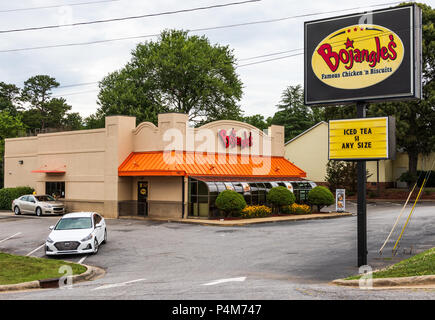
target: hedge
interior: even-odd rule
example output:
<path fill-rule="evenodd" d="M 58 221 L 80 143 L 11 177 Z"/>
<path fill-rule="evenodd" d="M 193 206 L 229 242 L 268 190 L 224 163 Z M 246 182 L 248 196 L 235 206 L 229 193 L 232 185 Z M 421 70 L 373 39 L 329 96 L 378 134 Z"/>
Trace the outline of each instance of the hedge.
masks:
<path fill-rule="evenodd" d="M 335 203 L 335 199 L 333 194 L 332 193 L 328 188 L 322 186 L 318 186 L 314 188 L 308 193 L 308 203 L 312 205 L 316 205 L 318 209 L 319 213 L 322 207 L 331 205 Z"/>
<path fill-rule="evenodd" d="M 275 187 L 270 190 L 267 195 L 267 202 L 272 205 L 276 210 L 277 208 L 279 213 L 280 209 L 284 206 L 291 205 L 296 201 L 295 195 L 289 190 L 285 187 L 279 186 L 280 187 Z"/>
<path fill-rule="evenodd" d="M 240 194 L 232 190 L 223 190 L 218 196 L 215 203 L 218 209 L 225 212 L 225 216 L 239 216 L 241 212 L 247 205 L 244 197 Z"/>
<path fill-rule="evenodd" d="M 22 195 L 31 194 L 34 192 L 34 189 L 30 187 L 16 187 L 14 188 L 6 188 L 0 189 L 0 209 L 3 210 L 11 210 L 12 201 L 22 196 Z"/>

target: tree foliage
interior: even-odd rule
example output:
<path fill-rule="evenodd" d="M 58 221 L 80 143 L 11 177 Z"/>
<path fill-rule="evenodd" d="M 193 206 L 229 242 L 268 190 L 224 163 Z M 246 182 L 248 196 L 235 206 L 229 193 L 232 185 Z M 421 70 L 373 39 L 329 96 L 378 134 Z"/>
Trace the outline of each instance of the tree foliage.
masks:
<path fill-rule="evenodd" d="M 270 190 L 267 195 L 267 202 L 271 204 L 274 208 L 276 211 L 277 209 L 279 213 L 281 207 L 291 205 L 296 201 L 295 195 L 289 190 L 285 187 L 281 186 L 277 187 L 275 187 Z"/>
<path fill-rule="evenodd" d="M 216 199 L 215 203 L 218 209 L 224 212 L 226 217 L 233 215 L 236 216 L 240 215 L 241 211 L 247 206 L 246 202 L 243 196 L 235 191 L 231 190 L 225 190 L 220 193 Z"/>
<path fill-rule="evenodd" d="M 211 121 L 225 119 L 240 119 L 241 113 L 238 103 L 242 95 L 242 84 L 235 70 L 235 59 L 233 53 L 227 46 L 211 45 L 208 39 L 204 36 L 188 36 L 187 31 L 173 30 L 167 30 L 162 32 L 158 40 L 146 42 L 138 45 L 132 53 L 131 61 L 122 69 L 110 74 L 101 81 L 100 85 L 99 102 L 100 107 L 96 115 L 97 119 L 107 115 L 121 114 L 135 116 L 139 122 L 146 121 L 157 122 L 157 114 L 161 112 L 179 112 L 188 114 L 191 121 L 201 124 Z"/>
<path fill-rule="evenodd" d="M 321 114 L 317 107 L 310 108 L 304 104 L 304 91 L 300 84 L 296 86 L 290 86 L 285 89 L 282 95 L 281 101 L 278 105 L 278 110 L 271 119 L 271 124 L 280 125 L 284 126 L 285 130 L 285 137 L 286 141 L 290 140 L 311 127 L 321 120 Z"/>
<path fill-rule="evenodd" d="M 308 196 L 308 202 L 312 205 L 316 205 L 317 207 L 319 213 L 323 207 L 328 206 L 334 204 L 335 200 L 334 196 L 331 191 L 327 188 L 322 186 L 318 186 L 309 191 Z"/>

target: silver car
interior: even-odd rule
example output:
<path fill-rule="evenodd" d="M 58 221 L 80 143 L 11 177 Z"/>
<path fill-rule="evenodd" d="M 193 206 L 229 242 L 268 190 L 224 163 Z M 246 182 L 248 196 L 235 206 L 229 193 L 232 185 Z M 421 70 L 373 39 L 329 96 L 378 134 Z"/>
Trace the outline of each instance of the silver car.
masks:
<path fill-rule="evenodd" d="M 65 213 L 65 206 L 62 202 L 58 201 L 50 195 L 24 195 L 16 199 L 12 203 L 12 209 L 16 215 L 20 215 L 22 213 L 26 213 L 35 214 L 38 216 L 45 214 L 56 215 Z"/>

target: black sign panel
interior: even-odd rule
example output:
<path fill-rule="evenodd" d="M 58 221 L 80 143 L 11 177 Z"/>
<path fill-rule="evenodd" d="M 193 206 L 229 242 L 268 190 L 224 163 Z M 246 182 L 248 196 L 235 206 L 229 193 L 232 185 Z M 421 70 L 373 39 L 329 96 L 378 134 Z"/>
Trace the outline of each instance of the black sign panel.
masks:
<path fill-rule="evenodd" d="M 410 5 L 360 14 L 356 14 L 313 21 L 305 22 L 305 101 L 306 105 L 323 104 L 330 105 L 352 103 L 359 101 L 370 101 L 416 99 L 421 98 L 421 9 L 416 5 Z"/>

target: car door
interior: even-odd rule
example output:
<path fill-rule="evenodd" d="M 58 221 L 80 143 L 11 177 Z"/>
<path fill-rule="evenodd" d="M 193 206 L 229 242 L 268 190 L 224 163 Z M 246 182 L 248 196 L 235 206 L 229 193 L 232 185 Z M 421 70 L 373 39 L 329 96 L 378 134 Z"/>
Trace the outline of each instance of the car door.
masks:
<path fill-rule="evenodd" d="M 94 214 L 93 217 L 95 232 L 95 236 L 97 237 L 98 243 L 101 243 L 104 239 L 104 227 L 102 226 L 98 228 L 97 229 L 97 225 L 101 222 L 102 217 L 97 214 Z"/>
<path fill-rule="evenodd" d="M 19 202 L 19 206 L 22 213 L 29 213 L 30 211 L 30 204 L 29 200 L 30 200 L 29 196 L 23 196 Z"/>
<path fill-rule="evenodd" d="M 36 208 L 37 204 L 36 198 L 33 196 L 28 196 L 28 205 L 29 213 L 35 213 Z"/>

